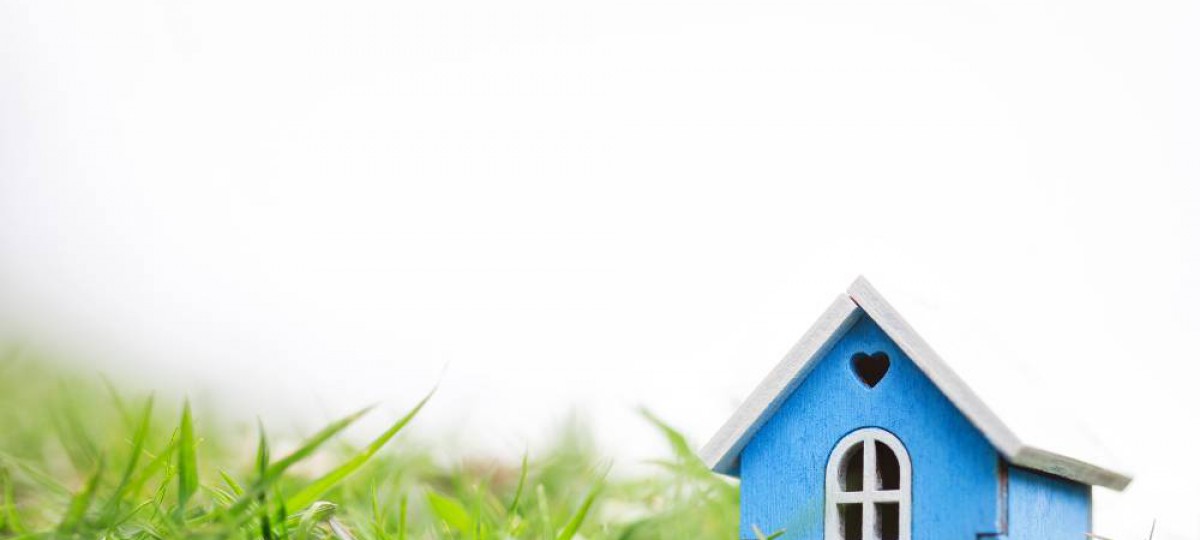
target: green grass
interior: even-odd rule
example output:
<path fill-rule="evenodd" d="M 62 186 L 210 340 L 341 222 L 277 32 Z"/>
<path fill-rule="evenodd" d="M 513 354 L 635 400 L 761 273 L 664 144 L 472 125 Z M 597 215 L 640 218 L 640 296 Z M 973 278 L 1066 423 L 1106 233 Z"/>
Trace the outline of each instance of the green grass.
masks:
<path fill-rule="evenodd" d="M 598 453 L 588 432 L 565 428 L 549 450 L 512 464 L 483 459 L 440 460 L 438 447 L 405 430 L 431 396 L 415 399 L 410 411 L 365 445 L 346 443 L 344 432 L 370 411 L 356 411 L 289 445 L 273 444 L 268 429 L 240 430 L 187 403 L 164 404 L 150 396 L 131 396 L 102 381 L 63 376 L 39 363 L 11 354 L 0 357 L 0 538 L 229 538 L 295 540 L 333 538 L 409 540 L 428 539 L 644 540 L 657 539 L 731 539 L 737 537 L 737 489 L 707 471 L 680 434 L 650 413 L 644 414 L 669 443 L 673 453 L 653 463 L 656 472 L 636 477 L 609 475 L 610 461 Z"/>

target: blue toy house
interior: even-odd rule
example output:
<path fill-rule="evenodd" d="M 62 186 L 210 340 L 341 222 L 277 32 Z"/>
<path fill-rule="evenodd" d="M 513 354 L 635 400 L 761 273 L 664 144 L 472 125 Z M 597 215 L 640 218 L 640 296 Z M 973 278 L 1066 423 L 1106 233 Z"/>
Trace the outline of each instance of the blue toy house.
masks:
<path fill-rule="evenodd" d="M 867 282 L 861 278 L 839 297 L 700 452 L 712 470 L 741 479 L 741 539 L 755 539 L 781 531 L 785 540 L 971 540 L 993 538 L 1012 540 L 1084 540 L 1091 529 L 1091 488 L 1096 485 L 1122 491 L 1132 479 L 1110 469 L 1027 444 L 985 405 Z"/>

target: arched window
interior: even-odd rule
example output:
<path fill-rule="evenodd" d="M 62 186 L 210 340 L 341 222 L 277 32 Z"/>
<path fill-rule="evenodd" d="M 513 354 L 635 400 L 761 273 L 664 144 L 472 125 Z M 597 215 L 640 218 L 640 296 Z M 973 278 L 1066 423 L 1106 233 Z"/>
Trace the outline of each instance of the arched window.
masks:
<path fill-rule="evenodd" d="M 835 447 L 828 462 L 826 477 L 826 509 L 825 540 L 911 540 L 911 464 L 906 450 L 900 440 L 887 431 L 876 428 L 864 428 L 847 435 Z"/>

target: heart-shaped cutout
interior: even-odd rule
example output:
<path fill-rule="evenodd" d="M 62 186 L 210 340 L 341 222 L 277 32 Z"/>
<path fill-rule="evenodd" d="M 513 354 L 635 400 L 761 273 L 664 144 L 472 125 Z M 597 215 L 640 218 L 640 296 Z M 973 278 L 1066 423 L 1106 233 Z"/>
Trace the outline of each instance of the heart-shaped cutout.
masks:
<path fill-rule="evenodd" d="M 876 352 L 869 355 L 862 352 L 854 354 L 851 359 L 853 370 L 862 383 L 870 388 L 874 388 L 884 377 L 888 372 L 890 365 L 890 360 L 886 353 L 882 352 Z"/>

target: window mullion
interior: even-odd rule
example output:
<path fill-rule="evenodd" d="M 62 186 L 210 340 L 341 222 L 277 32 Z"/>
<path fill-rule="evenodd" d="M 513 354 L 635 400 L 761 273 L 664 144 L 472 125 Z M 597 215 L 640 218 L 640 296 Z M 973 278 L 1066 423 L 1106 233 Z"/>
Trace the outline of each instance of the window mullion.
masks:
<path fill-rule="evenodd" d="M 863 440 L 863 464 L 864 468 L 863 473 L 863 492 L 874 492 L 877 488 L 877 467 L 876 462 L 877 458 L 874 440 L 868 437 Z"/>
<path fill-rule="evenodd" d="M 832 498 L 835 503 L 862 503 L 869 500 L 869 497 L 860 492 L 840 492 L 831 494 Z"/>
<path fill-rule="evenodd" d="M 876 449 L 873 438 L 865 437 L 863 441 L 863 464 L 864 468 L 863 475 L 863 486 L 864 498 L 862 512 L 863 517 L 862 524 L 863 529 L 861 537 L 865 540 L 871 540 L 876 538 L 876 515 L 874 502 L 877 484 Z"/>
<path fill-rule="evenodd" d="M 862 506 L 862 528 L 862 540 L 873 540 L 877 539 L 876 530 L 877 532 L 876 521 L 876 507 L 873 501 L 873 497 L 869 495 L 864 498 Z"/>

